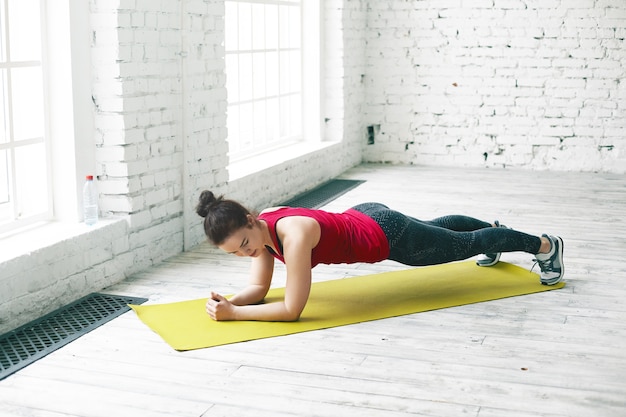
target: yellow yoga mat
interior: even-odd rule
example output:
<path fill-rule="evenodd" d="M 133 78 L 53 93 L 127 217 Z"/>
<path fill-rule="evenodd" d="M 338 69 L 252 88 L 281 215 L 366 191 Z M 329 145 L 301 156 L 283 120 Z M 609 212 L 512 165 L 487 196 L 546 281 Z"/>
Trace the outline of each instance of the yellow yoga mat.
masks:
<path fill-rule="evenodd" d="M 173 348 L 180 351 L 196 349 L 333 327 L 409 314 L 562 288 L 564 283 L 553 286 L 545 286 L 540 284 L 538 275 L 520 267 L 501 262 L 491 267 L 477 267 L 474 261 L 459 262 L 314 283 L 306 306 L 298 322 L 213 321 L 205 312 L 206 298 L 165 304 L 130 306 L 142 321 L 165 340 Z M 266 298 L 266 302 L 282 300 L 284 288 L 271 289 Z"/>

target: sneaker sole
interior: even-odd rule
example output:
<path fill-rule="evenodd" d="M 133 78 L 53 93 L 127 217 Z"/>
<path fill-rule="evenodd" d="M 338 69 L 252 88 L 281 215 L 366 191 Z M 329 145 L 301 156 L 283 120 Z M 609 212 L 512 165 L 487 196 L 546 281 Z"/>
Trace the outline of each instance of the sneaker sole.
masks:
<path fill-rule="evenodd" d="M 498 263 L 501 255 L 501 253 L 497 253 L 495 258 L 491 261 L 488 263 L 481 263 L 481 260 L 477 260 L 475 264 L 481 267 L 489 267 L 494 265 Z"/>
<path fill-rule="evenodd" d="M 554 285 L 559 283 L 562 279 L 564 275 L 563 253 L 564 245 L 562 238 L 558 236 L 551 236 L 558 240 L 558 256 L 559 262 L 561 266 L 561 271 L 560 276 L 551 280 L 544 280 L 540 279 L 541 285 Z"/>
<path fill-rule="evenodd" d="M 476 260 L 476 265 L 482 267 L 489 267 L 494 265 L 498 263 L 501 255 L 501 251 L 500 253 L 496 253 L 496 255 L 494 259 L 488 262 L 487 261 L 486 259 L 482 259 L 482 264 L 480 259 Z M 509 229 L 505 225 L 501 225 L 497 219 L 495 222 L 496 228 L 502 228 Z"/>

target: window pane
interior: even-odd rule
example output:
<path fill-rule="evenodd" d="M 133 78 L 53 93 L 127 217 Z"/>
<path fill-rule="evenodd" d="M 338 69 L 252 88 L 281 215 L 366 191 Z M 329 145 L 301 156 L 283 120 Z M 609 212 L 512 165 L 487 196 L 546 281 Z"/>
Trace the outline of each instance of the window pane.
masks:
<path fill-rule="evenodd" d="M 225 60 L 226 84 L 228 99 L 229 102 L 239 102 L 239 56 L 235 54 L 229 54 L 231 55 L 226 55 Z"/>
<path fill-rule="evenodd" d="M 9 165 L 8 152 L 5 150 L 0 150 L 0 204 L 8 203 L 10 201 L 9 196 Z M 0 218 L 0 222 L 5 219 Z"/>
<path fill-rule="evenodd" d="M 289 59 L 289 51 L 284 51 L 279 54 L 280 63 L 279 61 L 280 69 L 280 94 L 284 94 L 290 91 L 290 84 L 291 80 L 290 79 L 292 75 L 289 71 L 290 70 Z"/>
<path fill-rule="evenodd" d="M 9 171 L 8 152 L 3 150 L 0 153 L 0 224 L 8 223 L 14 220 L 13 209 L 10 198 L 10 191 L 8 169 Z"/>
<path fill-rule="evenodd" d="M 257 99 L 266 96 L 266 76 L 265 69 L 266 71 L 265 57 L 265 53 L 256 53 L 253 55 L 253 59 L 252 68 L 254 69 L 252 74 L 253 76 L 253 98 Z"/>
<path fill-rule="evenodd" d="M 265 38 L 266 44 L 266 48 L 270 50 L 278 48 L 278 7 L 275 5 L 268 5 L 265 10 L 266 28 Z"/>
<path fill-rule="evenodd" d="M 287 137 L 291 135 L 289 120 L 290 113 L 289 110 L 289 105 L 290 105 L 288 97 L 282 97 L 279 99 L 280 105 L 280 133 L 281 137 Z"/>
<path fill-rule="evenodd" d="M 279 48 L 287 48 L 290 46 L 289 31 L 289 6 L 280 6 L 279 11 Z"/>
<path fill-rule="evenodd" d="M 254 137 L 255 145 L 262 145 L 267 142 L 266 137 L 266 108 L 265 101 L 259 101 L 254 103 L 253 109 L 254 121 Z"/>
<path fill-rule="evenodd" d="M 240 121 L 239 114 L 239 105 L 233 105 L 228 107 L 227 120 L 227 131 L 228 139 L 230 146 L 230 152 L 236 153 L 240 148 L 240 130 L 239 125 Z"/>
<path fill-rule="evenodd" d="M 267 70 L 266 85 L 266 92 L 269 97 L 276 96 L 279 94 L 278 86 L 280 74 L 279 72 L 278 57 L 278 53 L 272 52 L 266 54 L 266 66 Z"/>
<path fill-rule="evenodd" d="M 253 108 L 252 103 L 246 103 L 239 106 L 240 110 L 240 120 L 239 129 L 240 133 L 239 142 L 241 149 L 246 149 L 252 146 L 253 128 Z"/>
<path fill-rule="evenodd" d="M 289 97 L 290 120 L 291 132 L 292 135 L 302 131 L 302 111 L 301 107 L 302 105 L 301 94 L 294 94 Z"/>
<path fill-rule="evenodd" d="M 260 50 L 265 48 L 265 32 L 266 28 L 265 26 L 264 5 L 260 4 L 253 4 L 252 7 L 252 47 L 256 50 Z"/>
<path fill-rule="evenodd" d="M 300 11 L 300 7 L 295 7 L 291 6 L 293 7 L 289 7 L 289 32 L 290 48 L 300 48 L 301 40 L 301 26 Z"/>
<path fill-rule="evenodd" d="M 239 101 L 244 101 L 252 99 L 252 54 L 249 53 L 239 54 L 239 97 Z"/>
<path fill-rule="evenodd" d="M 41 35 L 39 14 L 40 16 L 39 0 L 8 0 L 9 15 L 9 33 L 11 61 L 39 61 L 41 58 Z"/>
<path fill-rule="evenodd" d="M 6 77 L 7 71 L 3 69 L 0 69 L 0 132 L 0 143 L 4 143 L 8 142 L 8 131 L 9 133 L 8 120 L 9 115 L 8 112 L 8 97 L 6 85 Z"/>
<path fill-rule="evenodd" d="M 14 139 L 17 141 L 25 139 L 29 139 L 43 137 L 44 127 L 43 98 L 43 90 L 41 69 L 37 67 L 29 68 L 15 68 L 11 70 L 12 99 L 13 119 L 13 127 Z"/>
<path fill-rule="evenodd" d="M 6 54 L 6 46 L 5 33 L 6 21 L 5 10 L 2 3 L 0 3 L 0 61 L 5 63 L 7 59 Z"/>
<path fill-rule="evenodd" d="M 272 142 L 276 141 L 280 139 L 279 118 L 279 98 L 271 98 L 266 101 L 267 110 L 267 114 L 266 135 L 268 142 Z"/>
<path fill-rule="evenodd" d="M 47 197 L 48 199 L 45 145 L 43 143 L 33 144 L 34 145 L 23 146 L 15 148 L 16 172 L 16 184 L 15 197 L 17 202 L 18 214 L 20 218 L 47 212 Z"/>
<path fill-rule="evenodd" d="M 238 26 L 237 22 L 238 16 L 238 5 L 235 3 L 227 1 L 225 5 L 225 48 L 226 52 L 238 49 Z"/>
<path fill-rule="evenodd" d="M 252 50 L 251 38 L 252 34 L 251 29 L 252 23 L 251 8 L 251 4 L 240 3 L 238 11 L 239 15 L 238 21 L 239 35 L 239 43 L 238 48 L 241 50 Z"/>
<path fill-rule="evenodd" d="M 289 51 L 289 69 L 290 79 L 289 92 L 300 92 L 302 87 L 301 84 L 301 55 L 300 51 Z"/>

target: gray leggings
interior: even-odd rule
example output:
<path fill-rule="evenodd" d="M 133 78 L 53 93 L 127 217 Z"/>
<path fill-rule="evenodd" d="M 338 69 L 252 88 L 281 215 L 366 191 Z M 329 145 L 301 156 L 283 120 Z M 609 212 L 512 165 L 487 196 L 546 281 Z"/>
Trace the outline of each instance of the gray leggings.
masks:
<path fill-rule="evenodd" d="M 380 203 L 363 203 L 352 208 L 369 216 L 379 224 L 387 237 L 390 248 L 389 259 L 411 266 L 421 266 L 439 264 L 466 259 L 482 253 L 510 252 L 519 251 L 535 254 L 539 252 L 541 241 L 539 237 L 510 229 L 494 227 L 489 223 L 470 217 L 458 215 L 445 216 L 429 221 L 422 221 L 395 211 Z"/>

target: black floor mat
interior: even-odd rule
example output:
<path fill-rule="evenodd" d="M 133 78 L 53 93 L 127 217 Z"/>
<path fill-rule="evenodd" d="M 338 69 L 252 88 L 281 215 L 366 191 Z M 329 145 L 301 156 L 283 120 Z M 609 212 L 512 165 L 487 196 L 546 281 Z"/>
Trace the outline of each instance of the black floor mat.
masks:
<path fill-rule="evenodd" d="M 334 200 L 352 189 L 366 181 L 363 180 L 334 179 L 322 185 L 295 197 L 279 205 L 295 207 L 310 208 L 316 209 Z"/>
<path fill-rule="evenodd" d="M 43 317 L 0 336 L 0 380 L 1 380 L 32 363 L 129 310 L 128 304 L 141 304 L 148 300 L 141 298 L 93 293 L 55 311 Z"/>

